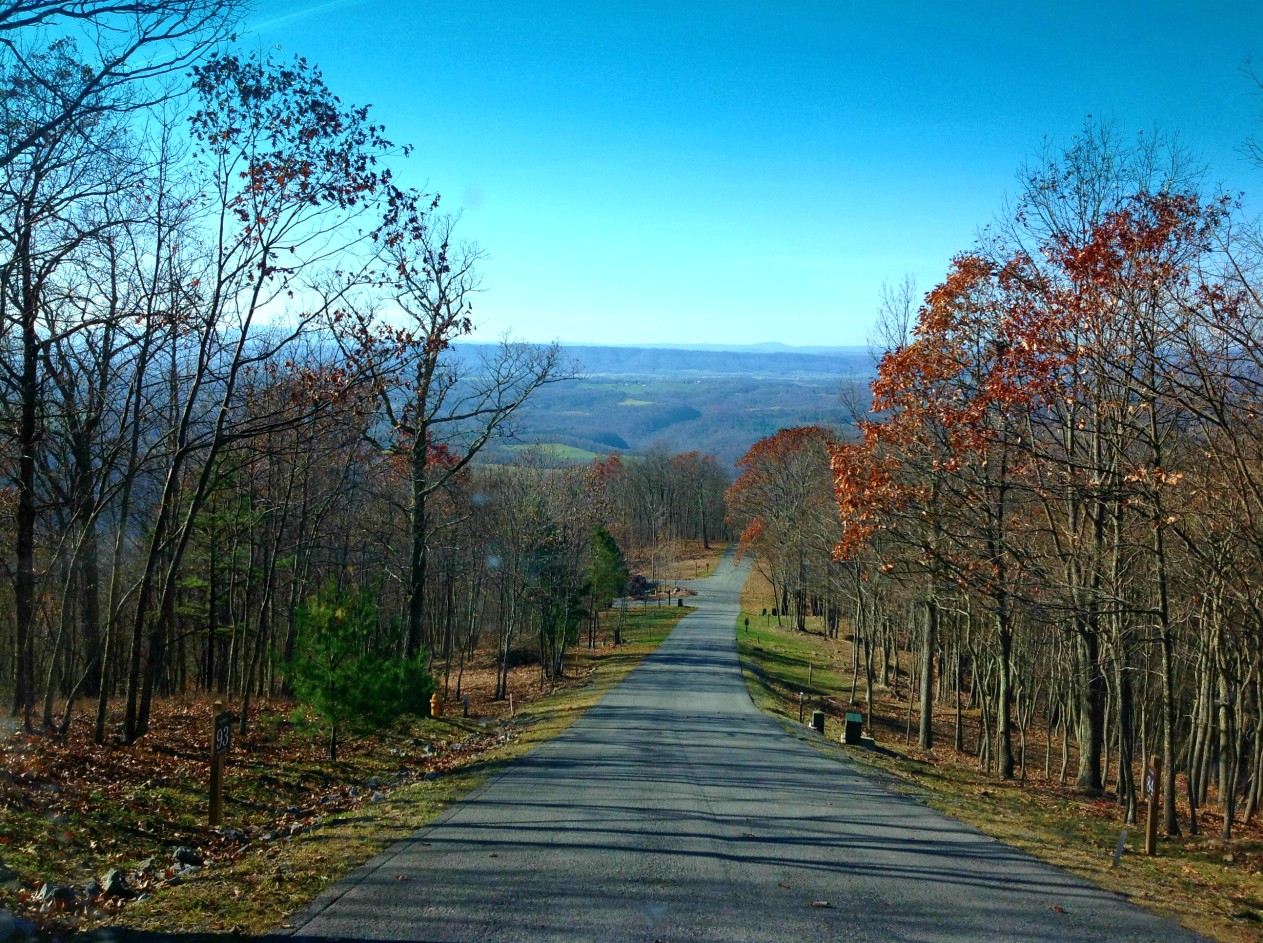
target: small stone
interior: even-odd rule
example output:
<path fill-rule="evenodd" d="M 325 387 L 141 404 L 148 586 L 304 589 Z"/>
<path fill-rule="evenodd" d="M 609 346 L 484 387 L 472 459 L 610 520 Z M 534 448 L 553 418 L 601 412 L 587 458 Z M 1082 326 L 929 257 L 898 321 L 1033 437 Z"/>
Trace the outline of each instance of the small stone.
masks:
<path fill-rule="evenodd" d="M 440 777 L 438 771 L 430 771 L 425 774 L 423 778 L 426 781 L 431 781 L 435 780 Z"/>
<path fill-rule="evenodd" d="M 262 841 L 267 842 L 273 841 L 277 838 L 277 834 L 274 832 L 267 832 L 262 835 L 261 838 Z"/>
<path fill-rule="evenodd" d="M 228 827 L 224 827 L 219 830 L 220 836 L 227 841 L 234 844 L 245 844 L 248 840 L 246 833 L 234 828 Z"/>
<path fill-rule="evenodd" d="M 17 872 L 0 862 L 0 883 L 16 880 L 19 876 Z"/>
<path fill-rule="evenodd" d="M 145 872 L 153 869 L 156 864 L 154 857 L 151 856 L 141 861 L 137 866 L 135 870 L 139 872 Z"/>
<path fill-rule="evenodd" d="M 380 801 L 384 799 L 385 795 L 381 792 L 376 792 L 372 794 L 371 799 L 373 801 Z"/>
<path fill-rule="evenodd" d="M 301 809 L 296 806 L 292 806 L 286 809 L 286 814 L 292 816 L 297 816 L 301 815 Z"/>
<path fill-rule="evenodd" d="M 186 845 L 176 847 L 172 854 L 172 859 L 178 863 L 185 864 L 200 865 L 204 863 L 202 857 L 196 849 Z"/>
<path fill-rule="evenodd" d="M 59 910 L 73 908 L 77 901 L 77 894 L 71 886 L 44 883 L 36 896 L 46 907 Z"/>
<path fill-rule="evenodd" d="M 299 834 L 304 830 L 302 825 L 298 823 L 295 823 L 290 826 L 289 833 L 292 837 Z"/>
<path fill-rule="evenodd" d="M 107 871 L 100 881 L 101 890 L 107 897 L 128 898 L 135 896 L 133 890 L 128 886 L 125 873 L 119 869 L 115 868 Z"/>
<path fill-rule="evenodd" d="M 377 777 L 370 777 L 365 784 L 366 789 L 377 790 L 381 788 L 381 780 Z"/>
<path fill-rule="evenodd" d="M 95 878 L 83 886 L 83 896 L 85 900 L 90 902 L 95 900 L 101 896 L 103 890 L 100 883 Z"/>

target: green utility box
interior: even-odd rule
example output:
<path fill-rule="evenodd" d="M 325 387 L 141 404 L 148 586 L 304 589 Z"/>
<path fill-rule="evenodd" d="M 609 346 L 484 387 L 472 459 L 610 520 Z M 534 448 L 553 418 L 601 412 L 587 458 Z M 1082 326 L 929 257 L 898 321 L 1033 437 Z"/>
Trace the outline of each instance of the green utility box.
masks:
<path fill-rule="evenodd" d="M 811 726 L 820 734 L 824 735 L 825 719 L 825 713 L 820 710 L 815 710 L 812 714 Z"/>
<path fill-rule="evenodd" d="M 858 745 L 861 741 L 862 733 L 862 714 L 848 711 L 845 718 L 845 724 L 842 738 L 842 742 L 846 744 L 854 744 Z"/>

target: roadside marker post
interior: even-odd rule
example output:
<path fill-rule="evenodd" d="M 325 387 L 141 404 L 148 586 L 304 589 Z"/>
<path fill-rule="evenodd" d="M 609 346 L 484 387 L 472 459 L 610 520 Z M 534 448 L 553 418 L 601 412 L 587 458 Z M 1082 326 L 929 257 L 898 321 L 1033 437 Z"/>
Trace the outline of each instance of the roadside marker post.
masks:
<path fill-rule="evenodd" d="M 222 825 L 223 802 L 224 759 L 231 747 L 233 715 L 224 709 L 224 702 L 216 700 L 212 705 L 213 715 L 210 762 L 210 799 L 208 820 L 211 827 Z"/>
<path fill-rule="evenodd" d="M 804 721 L 804 694 L 801 690 L 798 695 L 799 707 L 799 722 L 801 725 Z"/>

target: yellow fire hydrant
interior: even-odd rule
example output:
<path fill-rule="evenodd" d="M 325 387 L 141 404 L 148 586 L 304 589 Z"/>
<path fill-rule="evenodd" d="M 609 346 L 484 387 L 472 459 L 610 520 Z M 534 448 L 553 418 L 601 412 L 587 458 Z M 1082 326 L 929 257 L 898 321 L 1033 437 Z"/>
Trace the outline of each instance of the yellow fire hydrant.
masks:
<path fill-rule="evenodd" d="M 442 716 L 442 702 L 437 692 L 432 694 L 430 701 L 430 716 L 433 718 L 438 718 Z"/>

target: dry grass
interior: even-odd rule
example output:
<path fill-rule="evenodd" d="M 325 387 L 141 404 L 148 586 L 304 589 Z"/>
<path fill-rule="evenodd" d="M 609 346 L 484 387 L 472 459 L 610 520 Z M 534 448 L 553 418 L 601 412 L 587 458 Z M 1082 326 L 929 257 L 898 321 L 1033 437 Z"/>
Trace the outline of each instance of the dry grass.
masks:
<path fill-rule="evenodd" d="M 658 553 L 658 575 L 660 580 L 681 580 L 706 578 L 710 575 L 728 547 L 727 541 L 711 540 L 709 548 L 704 547 L 701 540 L 680 540 L 670 542 L 668 547 Z M 631 572 L 649 575 L 652 563 L 650 551 L 646 549 L 628 556 L 628 567 Z"/>

